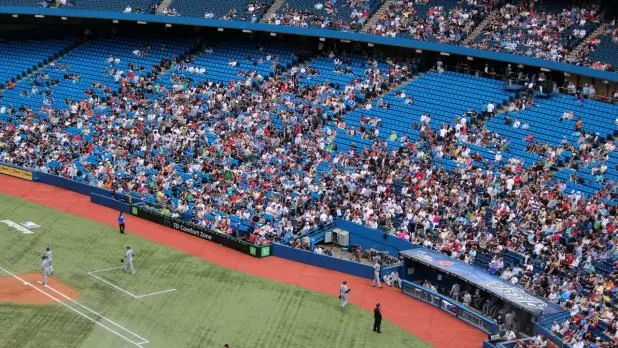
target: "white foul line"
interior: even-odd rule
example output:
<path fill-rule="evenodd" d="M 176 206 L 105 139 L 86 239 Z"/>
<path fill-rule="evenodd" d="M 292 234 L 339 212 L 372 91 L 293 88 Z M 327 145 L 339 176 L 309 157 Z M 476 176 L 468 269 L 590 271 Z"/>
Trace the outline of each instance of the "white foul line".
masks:
<path fill-rule="evenodd" d="M 176 291 L 176 289 L 167 289 L 169 290 L 165 290 L 151 293 L 142 295 L 139 295 L 135 298 L 141 298 L 154 295 L 165 293 L 169 292 Z"/>
<path fill-rule="evenodd" d="M 43 290 L 31 284 L 15 274 L 1 267 L 0 269 L 11 276 L 20 281 L 25 285 L 29 286 L 58 303 L 73 311 L 83 317 L 102 327 L 120 337 L 126 341 L 138 347 L 142 348 L 143 344 L 149 343 L 149 341 L 144 339 L 140 336 L 135 334 L 121 326 L 108 319 L 88 308 L 71 299 L 65 295 L 54 289 L 50 287 L 44 286 L 50 289 L 73 302 L 95 314 L 107 321 L 112 323 L 125 331 L 130 333 L 141 340 L 141 342 L 136 342 L 128 338 L 122 334 L 85 314 L 73 307 Z"/>
<path fill-rule="evenodd" d="M 150 296 L 176 291 L 176 289 L 169 289 L 150 293 L 141 295 L 136 295 L 124 289 L 123 289 L 116 285 L 94 274 L 96 273 L 104 272 L 123 268 L 125 267 L 121 266 L 117 267 L 88 272 L 88 276 L 89 275 L 99 280 L 120 291 L 134 298 L 134 299 L 138 299 Z"/>
<path fill-rule="evenodd" d="M 115 322 L 109 319 L 89 308 L 81 304 L 62 293 L 48 285 L 44 285 L 49 289 L 75 304 L 96 315 L 106 321 L 121 329 L 126 332 L 141 340 L 140 344 L 150 343 L 148 340 L 129 330 Z"/>
<path fill-rule="evenodd" d="M 118 267 L 110 268 L 89 272 L 89 274 L 94 273 L 104 272 L 118 269 L 124 268 L 124 266 L 120 266 Z"/>
<path fill-rule="evenodd" d="M 93 274 L 93 272 L 89 272 L 88 274 L 93 277 L 109 285 L 118 290 L 123 292 L 128 295 L 136 299 L 138 298 L 137 295 L 132 294 L 131 292 L 127 291 L 112 283 L 102 278 L 97 276 L 98 275 Z"/>

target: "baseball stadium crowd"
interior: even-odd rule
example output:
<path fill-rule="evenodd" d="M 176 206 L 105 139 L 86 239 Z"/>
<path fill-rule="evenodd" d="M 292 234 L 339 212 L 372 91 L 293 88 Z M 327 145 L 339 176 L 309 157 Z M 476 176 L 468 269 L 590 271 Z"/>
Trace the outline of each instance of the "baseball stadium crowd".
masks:
<path fill-rule="evenodd" d="M 601 35 L 591 36 L 587 39 L 583 48 L 578 53 L 577 51 L 575 62 L 579 65 L 590 67 L 599 70 L 613 71 L 617 68 L 616 65 L 608 61 L 600 61 L 593 56 L 594 52 L 601 48 L 601 45 L 613 47 L 618 45 L 618 28 L 616 25 L 614 20 L 609 25 L 605 31 Z"/>
<path fill-rule="evenodd" d="M 162 1 L 129 0 L 123 9 L 118 9 L 118 2 L 90 4 L 68 0 L 56 1 L 46 0 L 39 3 L 44 7 L 87 9 L 91 6 L 95 9 L 121 11 L 128 13 L 140 13 L 257 22 L 306 28 L 318 28 L 356 32 L 365 32 L 376 35 L 457 44 L 487 50 L 501 51 L 543 59 L 570 63 L 612 72 L 616 67 L 612 53 L 599 57 L 592 54 L 598 47 L 601 40 L 615 40 L 615 22 L 609 22 L 608 32 L 602 37 L 591 35 L 602 22 L 604 13 L 598 0 L 574 1 L 540 0 L 400 0 L 389 2 L 373 0 L 350 0 L 336 1 L 290 0 L 278 5 L 271 1 L 250 1 L 232 4 L 216 2 L 194 6 L 188 1 L 173 2 L 167 6 L 160 6 Z M 273 13 L 269 12 L 270 6 L 275 6 Z M 581 49 L 575 49 L 583 42 Z"/>
<path fill-rule="evenodd" d="M 515 4 L 507 4 L 499 9 L 498 13 L 493 18 L 483 29 L 472 46 L 484 49 L 489 49 L 503 51 L 556 61 L 564 61 L 569 51 L 574 47 L 599 25 L 600 19 L 598 11 L 595 7 L 579 7 L 565 8 L 560 12 L 556 12 L 539 7 L 538 2 L 525 0 Z"/>
<path fill-rule="evenodd" d="M 493 0 L 469 0 L 461 1 L 451 8 L 446 8 L 442 6 L 432 6 L 431 1 L 407 0 L 409 1 L 397 1 L 389 5 L 388 10 L 379 15 L 377 21 L 369 27 L 368 32 L 382 36 L 395 37 L 408 37 L 419 40 L 435 40 L 441 42 L 462 42 L 491 10 L 494 4 Z"/>
<path fill-rule="evenodd" d="M 359 31 L 370 16 L 370 8 L 376 2 L 369 0 L 351 1 L 347 0 L 340 3 L 330 0 L 323 3 L 319 2 L 314 5 L 312 9 L 295 6 L 295 3 L 286 2 L 279 11 L 266 19 L 267 23 L 279 25 L 285 25 L 305 28 L 310 27 L 348 31 Z"/>
<path fill-rule="evenodd" d="M 567 143 L 553 148 L 529 139 L 529 150 L 544 154 L 543 160 L 527 168 L 516 157 L 486 161 L 487 170 L 472 165 L 484 159 L 465 144 L 474 144 L 508 153 L 508 140 L 484 128 L 482 117 L 471 119 L 460 114 L 452 124 L 443 124 L 436 132 L 429 114 L 409 126 L 420 134 L 417 138 L 395 135 L 388 138 L 400 144 L 394 149 L 377 131 L 380 120 L 361 116 L 360 128 L 347 127 L 341 115 L 346 109 L 366 107 L 371 99 L 411 76 L 410 65 L 387 59 L 388 69 L 380 69 L 378 61 L 369 59 L 364 66 L 364 76 L 354 76 L 346 67 L 345 55 L 331 52 L 328 57 L 342 74 L 351 76 L 349 84 L 306 83 L 321 73 L 309 64 L 300 64 L 273 76 L 263 76 L 249 67 L 238 72 L 236 81 L 225 83 L 191 79 L 197 72 L 188 60 L 177 58 L 163 60 L 149 76 L 112 68 L 109 73 L 117 77 L 119 88 L 94 81 L 82 100 L 66 100 L 66 108 L 42 105 L 40 109 L 4 106 L 0 111 L 10 119 L 0 130 L 0 161 L 84 182 L 161 206 L 164 212 L 225 233 L 241 235 L 253 243 L 266 244 L 274 240 L 292 240 L 339 217 L 439 251 L 471 264 L 480 256 L 489 257 L 488 271 L 570 309 L 572 317 L 554 328 L 568 343 L 593 342 L 599 333 L 618 339 L 615 304 L 618 294 L 612 275 L 596 272 L 595 265 L 605 262 L 617 264 L 616 206 L 606 203 L 616 199 L 616 181 L 602 180 L 603 188 L 591 198 L 566 189 L 565 184 L 551 180 L 561 150 L 575 151 L 577 165 L 589 165 L 593 159 L 604 160 L 615 147 L 612 142 L 583 133 L 577 149 Z M 372 141 L 372 146 L 338 151 L 337 135 L 341 133 L 354 134 Z M 452 173 L 434 163 L 434 158 L 450 158 L 460 165 Z M 257 59 L 254 64 L 277 64 L 277 55 L 260 51 L 263 59 Z M 589 13 L 559 15 L 555 21 L 585 18 Z M 36 94 L 53 89 L 53 81 L 44 81 L 37 88 Z M 250 222 L 251 228 L 246 234 L 238 231 L 238 220 Z M 505 253 L 518 255 L 516 263 L 505 259 Z M 538 17 L 532 19 L 553 21 L 553 17 Z M 77 133 L 66 132 L 68 128 L 81 130 Z"/>

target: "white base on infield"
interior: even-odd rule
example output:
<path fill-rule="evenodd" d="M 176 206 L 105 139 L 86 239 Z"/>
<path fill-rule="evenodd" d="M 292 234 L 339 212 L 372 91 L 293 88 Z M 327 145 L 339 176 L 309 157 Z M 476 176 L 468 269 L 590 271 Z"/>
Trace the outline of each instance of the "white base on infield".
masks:
<path fill-rule="evenodd" d="M 121 338 L 127 342 L 141 348 L 146 344 L 150 343 L 148 340 L 129 330 L 123 326 L 109 319 L 72 299 L 63 293 L 55 289 L 48 285 L 42 285 L 43 289 L 31 284 L 15 274 L 0 266 L 0 271 L 2 271 L 14 278 L 20 281 L 25 285 L 30 286 L 42 294 L 71 310 L 77 314 L 103 328 Z M 58 294 L 60 298 L 56 297 L 53 293 Z M 74 305 L 69 305 L 66 301 Z"/>
<path fill-rule="evenodd" d="M 138 299 L 150 296 L 171 292 L 176 291 L 176 289 L 170 289 L 139 295 L 134 294 L 118 286 L 117 285 L 98 276 L 94 273 L 101 273 L 119 269 L 123 268 L 123 266 L 119 266 L 121 267 L 116 267 L 88 272 L 88 276 L 89 275 L 102 282 L 134 298 L 134 299 Z"/>

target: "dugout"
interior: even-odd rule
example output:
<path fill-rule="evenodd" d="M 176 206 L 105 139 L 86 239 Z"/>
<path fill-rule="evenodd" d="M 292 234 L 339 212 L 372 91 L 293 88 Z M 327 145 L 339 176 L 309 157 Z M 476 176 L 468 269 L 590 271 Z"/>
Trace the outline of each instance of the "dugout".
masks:
<path fill-rule="evenodd" d="M 400 252 L 403 259 L 403 272 L 404 287 L 402 291 L 408 295 L 418 298 L 427 302 L 438 301 L 438 296 L 443 310 L 445 301 L 452 305 L 447 307 L 452 311 L 457 307 L 457 317 L 490 333 L 495 333 L 496 327 L 488 323 L 496 323 L 496 319 L 500 313 L 504 319 L 509 311 L 514 315 L 513 326 L 516 331 L 528 335 L 534 334 L 534 325 L 541 317 L 563 312 L 561 307 L 529 292 L 518 286 L 514 285 L 488 273 L 478 267 L 461 262 L 429 249 L 420 247 Z M 426 288 L 421 285 L 427 281 L 436 287 L 437 294 L 427 293 Z M 459 284 L 459 300 L 454 300 L 450 293 L 454 284 Z M 472 296 L 472 301 L 469 306 L 464 306 L 462 298 L 467 290 Z"/>

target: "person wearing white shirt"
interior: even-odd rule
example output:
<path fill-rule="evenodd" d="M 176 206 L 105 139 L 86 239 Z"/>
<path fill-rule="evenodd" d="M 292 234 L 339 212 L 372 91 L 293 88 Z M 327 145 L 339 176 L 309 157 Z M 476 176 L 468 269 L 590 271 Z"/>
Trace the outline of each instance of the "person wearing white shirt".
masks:
<path fill-rule="evenodd" d="M 495 109 L 495 105 L 494 104 L 490 102 L 487 106 L 487 111 L 488 113 L 493 115 Z"/>
<path fill-rule="evenodd" d="M 510 331 L 509 329 L 505 337 L 507 341 L 511 341 L 517 338 L 515 332 L 511 329 Z"/>
<path fill-rule="evenodd" d="M 131 274 L 135 274 L 135 271 L 133 265 L 133 261 L 134 253 L 132 249 L 128 246 L 126 248 L 125 255 L 126 261 L 124 269 L 124 271 Z M 124 263 L 124 260 L 120 260 L 123 261 Z"/>
<path fill-rule="evenodd" d="M 49 266 L 50 274 L 54 275 L 52 274 L 54 273 L 53 266 L 53 254 L 51 248 L 47 247 L 44 255 L 46 256 L 48 261 L 49 261 Z"/>
<path fill-rule="evenodd" d="M 348 294 L 351 290 L 347 285 L 347 281 L 343 281 L 343 282 L 340 287 L 339 300 L 340 298 L 340 305 L 341 309 L 344 309 L 348 302 Z"/>
<path fill-rule="evenodd" d="M 376 260 L 373 266 L 373 272 L 374 276 L 371 285 L 372 287 L 376 287 L 376 283 L 379 288 L 382 288 L 380 280 L 380 271 L 381 267 L 378 261 Z"/>
<path fill-rule="evenodd" d="M 465 306 L 469 306 L 472 300 L 472 297 L 470 293 L 466 291 L 463 297 L 463 303 Z"/>
<path fill-rule="evenodd" d="M 48 275 L 51 273 L 50 268 L 50 262 L 46 255 L 42 256 L 41 268 L 42 272 L 42 282 L 39 283 L 43 285 L 46 286 L 48 283 Z"/>

